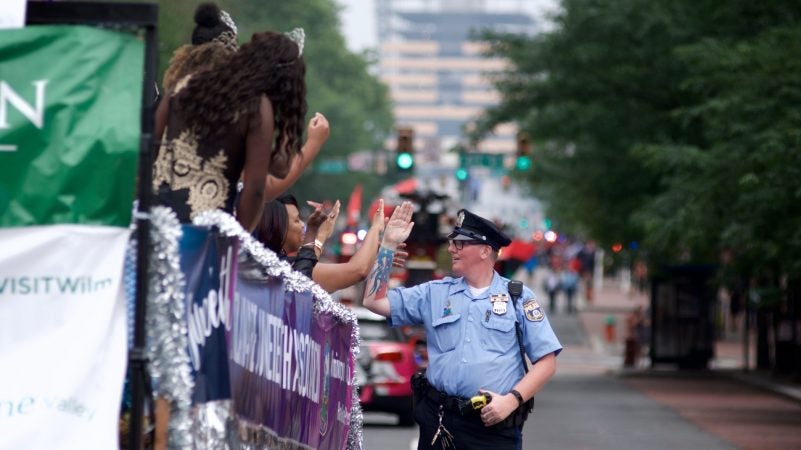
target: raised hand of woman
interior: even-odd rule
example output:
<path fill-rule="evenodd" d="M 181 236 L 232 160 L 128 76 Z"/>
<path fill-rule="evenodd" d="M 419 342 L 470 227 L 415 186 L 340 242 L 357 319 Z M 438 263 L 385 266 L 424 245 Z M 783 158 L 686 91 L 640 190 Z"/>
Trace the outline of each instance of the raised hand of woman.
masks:
<path fill-rule="evenodd" d="M 307 130 L 307 135 L 308 137 L 307 142 L 311 142 L 320 147 L 326 142 L 329 136 L 330 132 L 329 122 L 323 114 L 317 112 L 312 119 L 310 119 Z"/>
<path fill-rule="evenodd" d="M 377 210 L 374 214 L 372 219 L 371 228 L 378 228 L 379 233 L 384 231 L 386 220 L 384 214 L 384 203 L 383 199 L 379 199 Z"/>
<path fill-rule="evenodd" d="M 317 233 L 317 240 L 323 243 L 331 236 L 334 230 L 335 226 L 340 210 L 340 202 L 341 201 L 337 200 L 334 205 L 330 212 L 326 215 L 326 219 L 321 225 Z"/>
<path fill-rule="evenodd" d="M 304 242 L 313 242 L 316 238 L 318 234 L 319 229 L 326 220 L 327 216 L 324 212 L 321 207 L 317 207 L 311 214 L 307 220 L 306 225 L 306 232 L 304 238 Z"/>

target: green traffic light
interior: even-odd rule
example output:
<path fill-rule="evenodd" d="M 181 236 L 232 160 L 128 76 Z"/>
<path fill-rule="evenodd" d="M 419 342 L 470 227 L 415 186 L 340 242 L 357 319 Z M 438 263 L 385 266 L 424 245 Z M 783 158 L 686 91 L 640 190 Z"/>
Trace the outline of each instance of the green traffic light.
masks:
<path fill-rule="evenodd" d="M 526 171 L 531 168 L 532 164 L 530 157 L 523 155 L 517 157 L 515 165 L 516 169 L 520 171 Z"/>
<path fill-rule="evenodd" d="M 396 160 L 396 164 L 399 169 L 403 170 L 407 170 L 411 169 L 414 164 L 414 158 L 410 153 L 406 152 L 402 152 L 397 154 Z"/>
<path fill-rule="evenodd" d="M 460 181 L 465 181 L 468 177 L 468 173 L 467 169 L 461 167 L 456 170 L 455 175 L 457 180 Z"/>

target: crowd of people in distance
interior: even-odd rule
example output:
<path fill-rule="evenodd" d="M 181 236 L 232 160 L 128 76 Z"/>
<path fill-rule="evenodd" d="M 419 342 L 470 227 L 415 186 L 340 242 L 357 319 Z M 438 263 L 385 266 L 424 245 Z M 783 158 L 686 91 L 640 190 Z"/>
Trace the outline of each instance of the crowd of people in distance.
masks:
<path fill-rule="evenodd" d="M 542 282 L 542 289 L 548 298 L 548 311 L 552 314 L 557 313 L 557 300 L 560 293 L 564 294 L 565 304 L 565 311 L 569 314 L 576 314 L 575 298 L 578 292 L 582 289 L 588 303 L 593 301 L 593 276 L 595 265 L 595 251 L 593 242 L 581 243 L 577 242 L 572 244 L 549 247 L 538 256 L 545 270 L 545 275 Z"/>

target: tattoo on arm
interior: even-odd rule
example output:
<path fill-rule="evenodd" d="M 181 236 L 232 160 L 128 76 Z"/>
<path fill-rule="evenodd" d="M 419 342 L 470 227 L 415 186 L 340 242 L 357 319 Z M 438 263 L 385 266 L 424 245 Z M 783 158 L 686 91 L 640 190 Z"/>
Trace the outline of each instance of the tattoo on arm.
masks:
<path fill-rule="evenodd" d="M 389 274 L 391 269 L 394 252 L 381 246 L 378 253 L 375 263 L 368 278 L 368 295 L 375 298 L 382 298 L 386 296 Z"/>

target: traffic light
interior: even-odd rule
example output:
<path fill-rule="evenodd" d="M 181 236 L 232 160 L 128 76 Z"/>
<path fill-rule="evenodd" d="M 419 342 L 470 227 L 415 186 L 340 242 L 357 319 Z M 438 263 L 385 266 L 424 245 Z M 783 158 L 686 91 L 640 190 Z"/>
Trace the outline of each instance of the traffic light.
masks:
<path fill-rule="evenodd" d="M 531 168 L 532 163 L 530 157 L 526 155 L 521 155 L 516 158 L 515 164 L 515 168 L 519 171 L 526 171 Z"/>
<path fill-rule="evenodd" d="M 528 134 L 524 132 L 518 132 L 516 140 L 517 145 L 516 148 L 516 155 L 515 166 L 516 170 L 523 172 L 529 170 L 532 165 L 531 155 L 532 146 Z"/>
<path fill-rule="evenodd" d="M 414 138 L 414 130 L 410 127 L 397 127 L 397 141 L 395 162 L 397 168 L 401 171 L 411 171 L 414 166 L 414 152 L 413 148 Z"/>
<path fill-rule="evenodd" d="M 461 181 L 466 181 L 469 175 L 468 171 L 467 169 L 463 167 L 459 167 L 455 172 L 455 176 L 458 181 L 463 182 Z"/>

